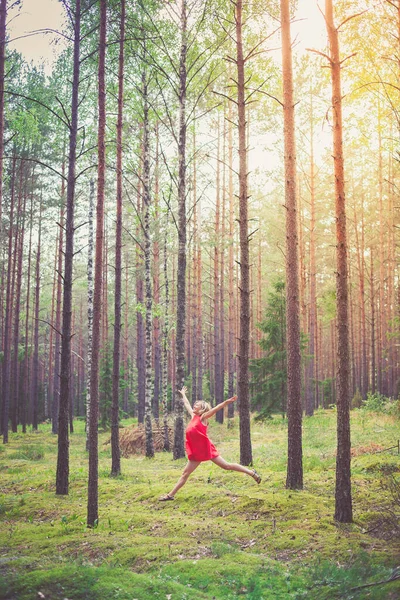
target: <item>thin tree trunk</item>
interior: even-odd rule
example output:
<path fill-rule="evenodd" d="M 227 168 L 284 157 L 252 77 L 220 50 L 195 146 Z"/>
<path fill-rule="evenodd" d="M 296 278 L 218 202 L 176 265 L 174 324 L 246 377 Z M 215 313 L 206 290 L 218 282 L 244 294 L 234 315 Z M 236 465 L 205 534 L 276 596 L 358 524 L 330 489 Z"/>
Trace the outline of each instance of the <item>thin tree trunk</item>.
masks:
<path fill-rule="evenodd" d="M 168 357 L 169 343 L 168 345 L 169 337 L 169 285 L 168 274 L 167 251 L 167 235 L 168 229 L 167 226 L 165 230 L 164 249 L 164 267 L 163 265 L 164 275 L 165 303 L 165 310 L 163 334 L 163 376 L 162 380 L 163 384 L 162 396 L 163 410 L 163 433 L 164 451 L 170 451 L 169 433 L 168 426 Z"/>
<path fill-rule="evenodd" d="M 60 495 L 68 495 L 69 477 L 69 449 L 68 426 L 68 411 L 70 396 L 71 348 L 72 288 L 72 275 L 74 228 L 74 211 L 76 156 L 78 121 L 78 100 L 80 65 L 80 46 L 81 0 L 76 0 L 75 12 L 73 61 L 73 70 L 71 118 L 69 141 L 68 173 L 67 180 L 67 196 L 65 234 L 64 274 L 62 329 L 61 354 L 59 412 L 58 431 L 58 448 L 56 486 L 56 493 Z"/>
<path fill-rule="evenodd" d="M 235 274 L 234 267 L 234 205 L 233 182 L 233 141 L 232 122 L 233 118 L 232 111 L 232 106 L 229 102 L 228 109 L 228 120 L 229 124 L 228 133 L 228 166 L 229 164 L 228 179 L 229 213 L 229 252 L 228 256 L 229 266 L 229 281 L 228 285 L 229 305 L 228 315 L 229 323 L 228 346 L 228 397 L 234 396 L 235 360 L 235 311 L 234 278 Z M 228 404 L 228 419 L 234 418 L 234 403 Z"/>
<path fill-rule="evenodd" d="M 87 274 L 88 287 L 87 288 L 87 326 L 88 330 L 87 343 L 86 380 L 86 450 L 89 451 L 90 416 L 91 404 L 91 396 L 90 377 L 92 360 L 93 332 L 93 296 L 94 292 L 93 269 L 94 239 L 94 202 L 95 188 L 93 178 L 90 181 L 89 201 L 88 224 L 88 251 Z"/>
<path fill-rule="evenodd" d="M 22 266 L 25 225 L 26 191 L 26 183 L 24 191 L 22 188 L 23 172 L 23 165 L 21 165 L 20 187 L 18 207 L 18 211 L 21 215 L 22 222 L 19 229 L 18 242 L 18 248 L 16 254 L 16 281 L 15 300 L 15 306 L 14 315 L 15 315 L 13 336 L 14 334 L 14 344 L 13 367 L 13 398 L 11 418 L 13 432 L 17 433 L 17 426 L 19 419 L 19 392 L 20 374 L 19 351 L 19 333 L 21 296 L 22 276 Z M 21 210 L 21 205 L 22 196 L 24 197 L 22 211 Z"/>
<path fill-rule="evenodd" d="M 156 147 L 155 170 L 154 210 L 155 231 L 153 247 L 153 287 L 154 303 L 157 308 L 160 303 L 160 284 L 159 280 L 160 274 L 160 245 L 159 240 L 160 236 L 159 219 L 159 139 L 158 121 L 156 127 Z M 154 418 L 158 421 L 159 417 L 160 392 L 161 388 L 161 357 L 160 334 L 160 318 L 155 314 L 153 321 L 153 344 L 154 366 L 154 391 L 152 403 L 152 410 Z"/>
<path fill-rule="evenodd" d="M 350 430 L 349 365 L 349 336 L 347 250 L 346 221 L 342 132 L 341 81 L 341 66 L 339 48 L 338 31 L 334 25 L 332 0 L 325 0 L 325 17 L 330 47 L 330 64 L 332 81 L 333 145 L 335 184 L 336 206 L 336 236 L 337 250 L 336 259 L 337 282 L 336 287 L 337 301 L 337 332 L 338 336 L 337 351 L 337 448 L 336 471 L 335 507 L 335 519 L 340 522 L 352 523 L 351 474 L 350 470 L 351 454 Z"/>
<path fill-rule="evenodd" d="M 100 27 L 99 50 L 98 77 L 98 175 L 96 221 L 96 243 L 93 316 L 92 360 L 90 378 L 91 401 L 89 430 L 89 466 L 87 523 L 88 527 L 94 527 L 98 520 L 98 430 L 99 396 L 99 363 L 100 345 L 101 305 L 103 286 L 104 205 L 105 193 L 105 169 L 106 163 L 105 146 L 106 107 L 105 68 L 107 4 L 106 0 L 100 0 Z"/>
<path fill-rule="evenodd" d="M 249 247 L 248 224 L 248 182 L 246 136 L 246 116 L 244 59 L 242 39 L 242 0 L 238 0 L 235 5 L 236 15 L 236 49 L 237 83 L 238 123 L 239 149 L 239 221 L 240 243 L 240 320 L 238 388 L 240 419 L 240 461 L 242 465 L 250 465 L 252 461 L 252 449 L 250 433 L 249 380 L 249 369 L 250 322 Z"/>
<path fill-rule="evenodd" d="M 376 391 L 376 355 L 375 350 L 376 342 L 375 335 L 376 337 L 375 326 L 375 297 L 374 274 L 373 249 L 371 246 L 370 251 L 370 296 L 371 318 L 371 391 L 374 395 Z"/>
<path fill-rule="evenodd" d="M 215 405 L 220 404 L 223 400 L 221 386 L 221 354 L 220 331 L 220 283 L 219 279 L 220 271 L 219 267 L 220 257 L 219 247 L 221 243 L 220 232 L 220 139 L 220 122 L 218 118 L 217 129 L 217 153 L 216 176 L 216 198 L 214 242 L 213 288 L 214 342 L 214 379 Z M 218 411 L 215 416 L 217 422 L 223 423 L 223 411 Z"/>
<path fill-rule="evenodd" d="M 186 116 L 187 70 L 187 9 L 186 0 L 182 0 L 180 20 L 181 32 L 179 70 L 179 123 L 178 146 L 178 256 L 177 289 L 176 334 L 176 388 L 173 392 L 175 396 L 175 417 L 173 458 L 177 459 L 185 457 L 184 436 L 183 403 L 181 395 L 177 392 L 184 386 L 185 372 L 185 336 L 186 314 L 186 252 L 187 248 L 186 181 L 186 135 L 187 131 Z"/>
<path fill-rule="evenodd" d="M 6 302 L 4 332 L 3 359 L 3 387 L 2 391 L 3 403 L 2 421 L 3 435 L 3 444 L 8 443 L 8 427 L 10 403 L 10 396 L 11 384 L 10 380 L 11 374 L 11 348 L 12 326 L 12 306 L 11 285 L 12 274 L 11 270 L 12 262 L 12 250 L 15 190 L 16 157 L 14 157 L 12 162 L 11 185 L 10 212 L 9 221 L 8 244 L 7 280 L 6 289 Z"/>
<path fill-rule="evenodd" d="M 6 29 L 7 19 L 7 0 L 0 0 L 0 230 L 2 226 L 3 190 L 3 167 L 4 159 L 3 161 L 4 151 L 4 98 L 5 76 L 5 57 L 6 37 L 7 33 Z"/>
<path fill-rule="evenodd" d="M 62 279 L 63 257 L 63 243 L 64 221 L 64 182 L 63 180 L 61 196 L 60 220 L 58 254 L 57 283 L 56 301 L 55 338 L 55 350 L 54 373 L 53 398 L 52 407 L 52 434 L 58 434 L 59 411 L 60 391 L 60 353 L 61 337 L 60 333 L 62 312 Z"/>
<path fill-rule="evenodd" d="M 22 415 L 22 427 L 23 433 L 26 433 L 27 413 L 29 390 L 30 371 L 29 367 L 30 365 L 29 356 L 29 330 L 30 296 L 30 280 L 31 266 L 32 244 L 33 212 L 33 181 L 32 186 L 30 208 L 30 233 L 29 240 L 28 257 L 27 280 L 26 284 L 27 288 L 26 299 L 26 311 L 25 334 L 25 347 L 24 356 L 23 379 L 23 391 L 21 407 Z"/>
<path fill-rule="evenodd" d="M 145 70 L 142 75 L 142 90 L 144 115 L 143 130 L 143 197 L 145 213 L 144 215 L 145 259 L 145 279 L 146 315 L 145 319 L 146 323 L 145 329 L 146 347 L 145 380 L 145 425 L 146 447 L 146 458 L 154 458 L 154 448 L 151 419 L 152 411 L 153 381 L 152 383 L 152 296 L 151 273 L 151 253 L 152 255 L 150 232 L 150 209 L 151 205 L 150 190 L 150 154 L 149 131 L 149 116 L 147 78 Z"/>
<path fill-rule="evenodd" d="M 286 487 L 290 489 L 303 489 L 302 445 L 302 417 L 301 396 L 299 300 L 297 218 L 296 193 L 296 167 L 295 124 L 291 45 L 289 0 L 281 0 L 282 54 L 284 129 L 285 163 L 286 239 L 286 338 L 287 360 L 287 405 L 288 427 L 288 459 Z"/>
<path fill-rule="evenodd" d="M 38 395 L 39 389 L 38 385 L 39 371 L 39 318 L 40 296 L 40 268 L 41 246 L 41 228 L 42 206 L 42 201 L 40 202 L 39 219 L 39 227 L 38 242 L 36 260 L 36 271 L 35 278 L 36 282 L 35 299 L 34 335 L 34 345 L 33 368 L 32 395 L 32 424 L 33 430 L 38 430 L 38 408 L 39 400 Z"/>
<path fill-rule="evenodd" d="M 112 459 L 111 474 L 114 476 L 121 474 L 121 469 L 119 439 L 119 388 L 120 366 L 121 310 L 122 263 L 122 167 L 123 117 L 124 99 L 123 95 L 124 73 L 125 4 L 125 0 L 121 0 L 120 33 L 119 61 L 118 82 L 118 109 L 117 132 L 117 192 L 115 259 L 115 288 L 114 311 L 114 332 L 113 365 L 112 411 L 111 422 L 111 439 Z"/>

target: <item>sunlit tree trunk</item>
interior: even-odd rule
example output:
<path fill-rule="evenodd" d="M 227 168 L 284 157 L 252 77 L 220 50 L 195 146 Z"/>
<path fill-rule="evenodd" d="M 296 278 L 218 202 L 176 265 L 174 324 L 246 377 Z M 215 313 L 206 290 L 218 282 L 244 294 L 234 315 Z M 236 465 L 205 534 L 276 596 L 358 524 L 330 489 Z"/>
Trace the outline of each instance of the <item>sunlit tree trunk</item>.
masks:
<path fill-rule="evenodd" d="M 229 323 L 228 346 L 228 397 L 234 396 L 235 378 L 235 305 L 234 282 L 235 271 L 234 268 L 234 205 L 233 182 L 233 157 L 232 106 L 229 102 L 228 109 L 228 163 L 229 167 L 228 176 L 229 217 L 229 240 L 228 267 L 229 277 L 228 290 L 229 302 L 228 317 Z M 234 418 L 234 403 L 228 404 L 228 419 Z"/>
<path fill-rule="evenodd" d="M 325 0 L 325 16 L 330 48 L 330 66 L 332 82 L 333 153 L 334 164 L 336 207 L 336 270 L 337 274 L 336 285 L 337 329 L 337 443 L 335 506 L 335 519 L 340 522 L 352 523 L 351 474 L 350 470 L 351 454 L 350 430 L 349 363 L 349 335 L 347 249 L 346 222 L 342 128 L 341 64 L 340 60 L 338 31 L 334 24 L 332 0 Z"/>
<path fill-rule="evenodd" d="M 284 130 L 285 178 L 286 229 L 286 329 L 287 367 L 287 405 L 288 427 L 288 459 L 286 487 L 290 489 L 301 489 L 303 485 L 302 446 L 302 418 L 301 395 L 299 305 L 297 214 L 296 191 L 296 160 L 294 106 L 290 25 L 289 0 L 281 0 L 282 54 Z"/>

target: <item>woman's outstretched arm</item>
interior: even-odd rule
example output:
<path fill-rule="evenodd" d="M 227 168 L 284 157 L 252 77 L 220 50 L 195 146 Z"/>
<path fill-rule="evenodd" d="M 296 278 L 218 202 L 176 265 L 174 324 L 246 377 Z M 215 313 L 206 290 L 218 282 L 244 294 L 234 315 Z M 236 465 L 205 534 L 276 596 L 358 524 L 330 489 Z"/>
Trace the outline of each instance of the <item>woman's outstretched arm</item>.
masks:
<path fill-rule="evenodd" d="M 237 396 L 233 396 L 233 397 L 226 400 L 214 407 L 208 411 L 202 414 L 201 418 L 204 419 L 208 419 L 212 416 L 217 412 L 222 409 L 227 405 L 236 401 L 237 400 Z"/>
<path fill-rule="evenodd" d="M 187 388 L 186 386 L 182 386 L 184 387 L 178 392 L 181 394 L 183 401 L 183 403 L 190 416 L 193 417 L 193 411 L 189 401 L 186 395 Z"/>

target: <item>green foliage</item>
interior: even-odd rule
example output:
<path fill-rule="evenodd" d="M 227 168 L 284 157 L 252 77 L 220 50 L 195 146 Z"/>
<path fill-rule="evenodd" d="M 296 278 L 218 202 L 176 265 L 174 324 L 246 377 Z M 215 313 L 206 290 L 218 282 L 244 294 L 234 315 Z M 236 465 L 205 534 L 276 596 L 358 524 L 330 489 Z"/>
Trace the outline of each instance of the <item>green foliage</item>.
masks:
<path fill-rule="evenodd" d="M 44 458 L 45 454 L 43 446 L 39 445 L 29 445 L 25 447 L 22 447 L 16 452 L 10 455 L 10 459 L 14 460 L 15 459 L 33 461 L 39 461 Z"/>
<path fill-rule="evenodd" d="M 356 408 L 360 408 L 362 406 L 363 400 L 360 390 L 357 388 L 356 392 L 351 402 L 351 407 L 352 409 Z"/>
<path fill-rule="evenodd" d="M 256 419 L 261 420 L 269 419 L 273 411 L 281 410 L 284 415 L 285 411 L 286 383 L 287 379 L 286 356 L 286 316 L 285 285 L 283 281 L 279 280 L 274 285 L 269 295 L 264 320 L 258 326 L 264 335 L 260 345 L 265 354 L 261 359 L 253 359 L 250 363 L 252 397 L 252 405 L 259 413 Z"/>
<path fill-rule="evenodd" d="M 108 429 L 111 421 L 111 414 L 110 414 L 112 402 L 112 353 L 110 344 L 106 344 L 102 349 L 101 353 L 100 362 L 99 385 L 99 402 L 100 418 L 99 420 L 101 428 L 104 430 Z"/>
<path fill-rule="evenodd" d="M 377 392 L 374 394 L 368 392 L 366 400 L 363 401 L 361 407 L 365 411 L 386 413 L 400 418 L 400 400 L 395 400 L 388 398 L 381 394 Z"/>
<path fill-rule="evenodd" d="M 286 352 L 286 308 L 285 285 L 283 280 L 279 280 L 273 285 L 273 289 L 269 294 L 264 320 L 258 326 L 264 335 L 259 343 L 264 352 L 264 357 L 250 361 L 250 371 L 252 375 L 251 385 L 252 393 L 252 407 L 259 413 L 255 419 L 262 421 L 271 417 L 272 413 L 279 411 L 284 415 L 286 411 L 286 391 L 287 375 Z M 301 341 L 301 348 L 303 352 L 306 345 L 306 338 L 302 334 Z"/>

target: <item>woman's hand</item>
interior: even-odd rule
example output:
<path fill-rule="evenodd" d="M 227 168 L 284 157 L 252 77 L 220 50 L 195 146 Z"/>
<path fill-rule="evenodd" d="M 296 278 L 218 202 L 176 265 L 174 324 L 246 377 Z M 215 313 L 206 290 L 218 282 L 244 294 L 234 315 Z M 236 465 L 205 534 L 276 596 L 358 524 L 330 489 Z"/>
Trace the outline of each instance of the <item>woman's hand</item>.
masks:
<path fill-rule="evenodd" d="M 226 403 L 229 404 L 235 402 L 237 400 L 237 396 L 236 395 L 226 400 Z"/>
<path fill-rule="evenodd" d="M 180 390 L 178 390 L 179 392 L 182 396 L 183 398 L 186 394 L 187 388 L 186 386 L 182 386 L 184 387 Z"/>

